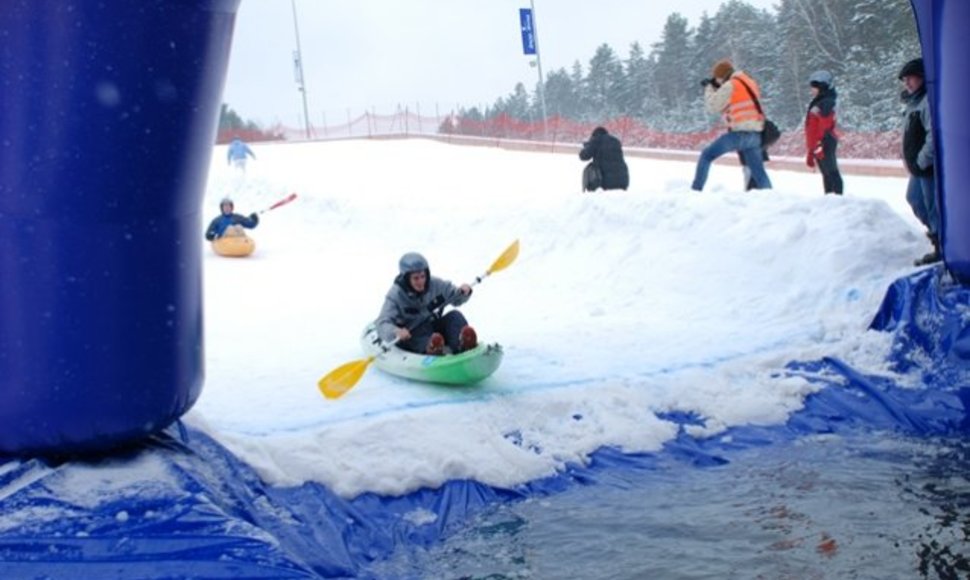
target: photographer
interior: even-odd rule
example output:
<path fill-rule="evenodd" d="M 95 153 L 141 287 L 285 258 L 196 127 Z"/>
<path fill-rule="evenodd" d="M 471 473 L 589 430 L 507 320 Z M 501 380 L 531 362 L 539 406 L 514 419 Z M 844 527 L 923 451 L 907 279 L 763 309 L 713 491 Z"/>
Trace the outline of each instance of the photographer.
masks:
<path fill-rule="evenodd" d="M 731 151 L 737 151 L 745 168 L 750 171 L 750 180 L 755 189 L 770 189 L 772 185 L 764 167 L 761 133 L 764 127 L 764 116 L 759 111 L 754 99 L 760 99 L 760 91 L 757 83 L 742 71 L 735 71 L 731 61 L 723 60 L 715 64 L 712 71 L 712 77 L 701 81 L 704 91 L 705 108 L 708 112 L 723 115 L 728 128 L 726 132 L 703 149 L 698 160 L 692 187 L 696 191 L 702 191 L 707 180 L 711 162 Z"/>
<path fill-rule="evenodd" d="M 579 153 L 579 158 L 584 161 L 592 159 L 590 165 L 598 169 L 600 176 L 600 183 L 593 187 L 589 187 L 584 184 L 584 190 L 592 191 L 599 187 L 605 190 L 618 189 L 626 190 L 629 185 L 629 177 L 628 168 L 625 161 L 620 140 L 606 131 L 604 127 L 596 127 L 593 131 L 589 140 L 583 144 L 583 148 Z"/>

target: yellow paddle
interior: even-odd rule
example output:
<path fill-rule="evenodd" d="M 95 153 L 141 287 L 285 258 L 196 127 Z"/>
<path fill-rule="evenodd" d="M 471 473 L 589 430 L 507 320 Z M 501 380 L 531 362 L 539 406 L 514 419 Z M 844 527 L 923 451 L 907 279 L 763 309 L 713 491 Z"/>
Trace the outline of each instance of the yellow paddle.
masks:
<path fill-rule="evenodd" d="M 355 386 L 369 366 L 379 355 L 373 355 L 366 358 L 349 362 L 337 367 L 318 381 L 318 388 L 327 399 L 337 399 Z M 506 268 L 517 258 L 519 251 L 519 241 L 517 240 L 506 249 L 482 275 L 477 277 L 472 285 L 476 285 L 492 274 Z M 396 340 L 384 346 L 384 352 L 397 341 Z"/>

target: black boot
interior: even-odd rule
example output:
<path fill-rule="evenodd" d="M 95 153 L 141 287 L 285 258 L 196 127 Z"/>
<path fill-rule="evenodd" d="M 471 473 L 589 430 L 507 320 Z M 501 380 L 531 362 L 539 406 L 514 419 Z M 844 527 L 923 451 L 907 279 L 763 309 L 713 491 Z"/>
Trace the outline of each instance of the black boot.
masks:
<path fill-rule="evenodd" d="M 921 257 L 913 263 L 917 266 L 923 266 L 933 264 L 941 261 L 942 257 L 940 249 L 940 245 L 938 236 L 933 234 L 927 234 L 927 235 L 933 247 L 933 251 Z"/>

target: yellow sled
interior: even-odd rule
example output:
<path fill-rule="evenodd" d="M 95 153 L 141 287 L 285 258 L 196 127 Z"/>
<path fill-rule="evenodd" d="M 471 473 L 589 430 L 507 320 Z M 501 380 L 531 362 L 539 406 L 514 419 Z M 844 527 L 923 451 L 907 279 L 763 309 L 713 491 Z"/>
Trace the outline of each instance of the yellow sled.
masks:
<path fill-rule="evenodd" d="M 229 257 L 246 257 L 253 253 L 255 249 L 255 243 L 253 239 L 247 236 L 226 236 L 212 240 L 212 249 L 219 255 Z"/>

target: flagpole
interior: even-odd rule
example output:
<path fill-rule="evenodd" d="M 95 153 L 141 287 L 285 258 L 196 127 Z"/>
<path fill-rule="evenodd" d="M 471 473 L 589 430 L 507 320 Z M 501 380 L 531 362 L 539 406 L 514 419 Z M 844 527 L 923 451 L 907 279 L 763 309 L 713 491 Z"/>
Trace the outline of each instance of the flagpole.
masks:
<path fill-rule="evenodd" d="M 543 136 L 544 141 L 548 141 L 547 118 L 546 104 L 544 94 L 544 83 L 541 63 L 539 38 L 534 0 L 530 0 L 530 7 L 532 11 L 533 26 L 536 60 L 539 82 L 539 92 L 542 116 Z"/>
<path fill-rule="evenodd" d="M 301 92 L 302 98 L 304 115 L 305 135 L 307 140 L 311 139 L 310 120 L 308 110 L 307 97 L 307 93 L 305 84 L 299 33 L 295 0 L 291 0 L 292 11 L 293 15 L 296 45 L 296 64 L 297 70 L 299 91 Z"/>

